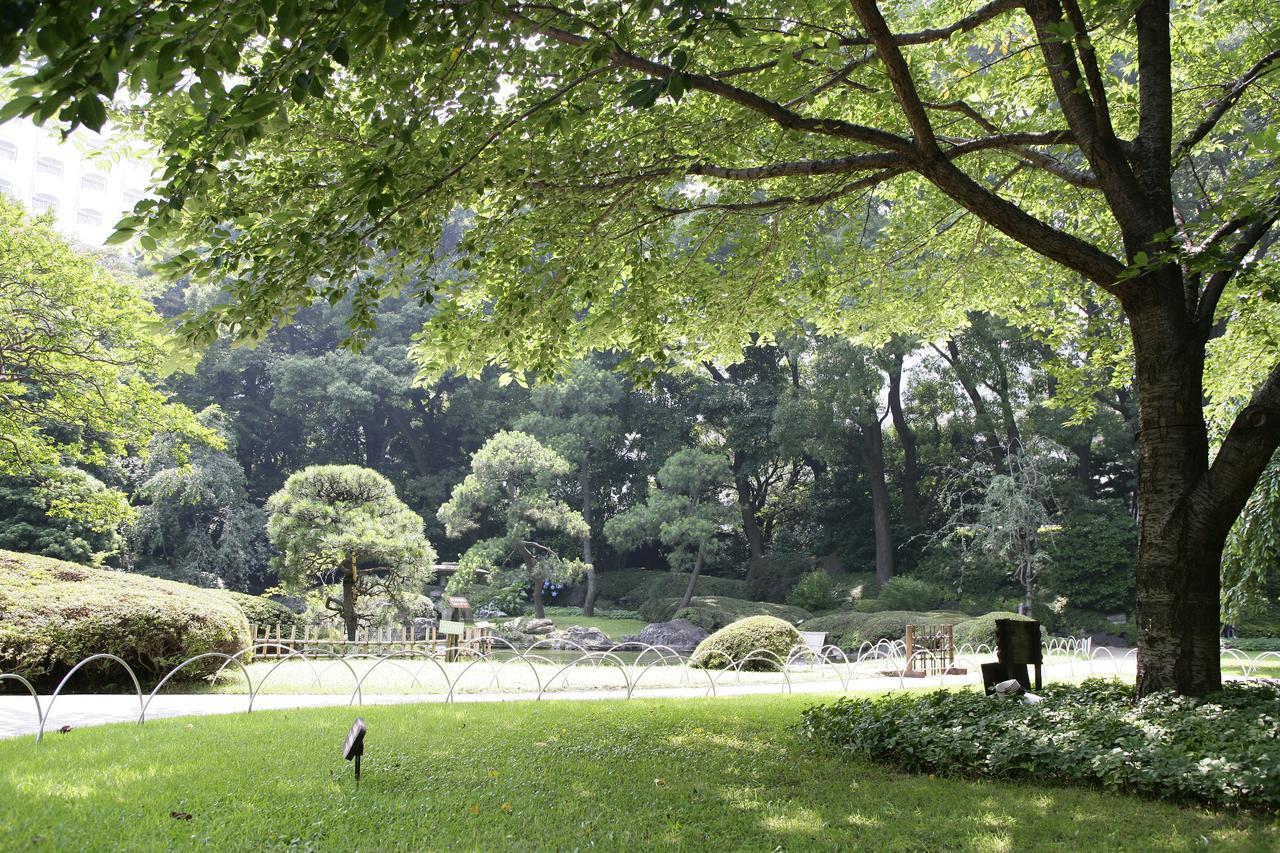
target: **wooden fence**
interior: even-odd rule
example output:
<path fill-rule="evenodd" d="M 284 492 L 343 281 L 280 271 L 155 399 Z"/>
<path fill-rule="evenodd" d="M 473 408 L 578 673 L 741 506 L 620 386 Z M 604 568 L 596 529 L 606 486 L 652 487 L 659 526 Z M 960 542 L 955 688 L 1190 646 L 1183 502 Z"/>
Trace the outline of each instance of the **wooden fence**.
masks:
<path fill-rule="evenodd" d="M 345 632 L 333 626 L 288 626 L 250 623 L 255 648 L 254 656 L 260 658 L 284 657 L 294 651 L 322 651 L 337 655 L 358 654 L 384 654 L 404 650 L 418 650 L 444 654 L 444 636 L 439 634 L 435 625 L 419 630 L 415 639 L 413 627 L 395 626 L 376 628 L 357 628 L 355 640 L 346 639 Z M 466 626 L 462 638 L 463 643 L 483 652 L 492 649 L 492 628 L 487 622 Z"/>

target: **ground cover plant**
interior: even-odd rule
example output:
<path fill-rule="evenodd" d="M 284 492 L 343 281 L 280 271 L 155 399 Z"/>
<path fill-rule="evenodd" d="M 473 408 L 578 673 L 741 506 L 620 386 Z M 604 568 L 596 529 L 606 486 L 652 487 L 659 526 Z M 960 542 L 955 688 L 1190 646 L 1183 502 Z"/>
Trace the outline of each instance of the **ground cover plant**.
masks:
<path fill-rule="evenodd" d="M 994 778 L 1070 782 L 1168 799 L 1275 812 L 1280 809 L 1280 763 L 1274 759 L 1280 746 L 1280 689 L 1266 684 L 1232 684 L 1218 693 L 1199 699 L 1156 693 L 1135 701 L 1133 686 L 1112 681 L 1090 680 L 1078 685 L 1048 684 L 1042 704 L 1028 705 L 1016 699 L 992 698 L 973 691 L 899 694 L 872 700 L 853 698 L 806 710 L 801 735 L 821 750 L 882 763 L 910 771 Z"/>
<path fill-rule="evenodd" d="M 0 742 L 0 835 L 20 848 L 262 849 L 528 849 L 533 838 L 541 848 L 838 849 L 1057 850 L 1192 849 L 1206 844 L 1242 850 L 1272 850 L 1280 840 L 1277 824 L 1240 814 L 1220 814 L 1081 789 L 910 775 L 840 756 L 809 752 L 793 728 L 799 712 L 814 701 L 812 696 L 706 700 L 372 707 L 359 709 L 369 726 L 363 778 L 358 791 L 337 750 L 356 712 L 345 708 L 152 721 L 142 728 L 112 725 L 51 737 L 38 748 L 30 737 Z"/>
<path fill-rule="evenodd" d="M 96 653 L 113 653 L 126 661 L 142 679 L 163 675 L 185 659 L 206 652 L 233 653 L 249 646 L 248 624 L 242 611 L 226 593 L 138 575 L 107 571 L 38 556 L 0 551 L 0 672 L 17 672 L 36 683 L 54 682 L 78 662 Z M 84 685 L 104 677 L 116 682 L 128 681 L 127 673 L 116 663 L 91 663 L 80 675 Z M 193 677 L 216 669 L 219 663 L 212 659 L 192 665 L 185 673 Z"/>

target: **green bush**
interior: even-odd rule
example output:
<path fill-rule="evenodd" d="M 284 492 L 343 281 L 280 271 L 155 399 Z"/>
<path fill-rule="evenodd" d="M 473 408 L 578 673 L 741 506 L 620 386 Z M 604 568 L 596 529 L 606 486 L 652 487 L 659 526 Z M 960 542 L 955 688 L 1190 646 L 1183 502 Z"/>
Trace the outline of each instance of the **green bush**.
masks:
<path fill-rule="evenodd" d="M 714 632 L 700 643 L 691 657 L 692 666 L 711 669 L 724 668 L 747 657 L 754 651 L 761 650 L 768 652 L 743 664 L 743 669 L 761 671 L 776 671 L 780 669 L 779 660 L 784 665 L 791 650 L 800 640 L 799 632 L 789 623 L 779 618 L 762 615 L 740 619 Z"/>
<path fill-rule="evenodd" d="M 1061 522 L 1061 529 L 1051 537 L 1052 560 L 1046 565 L 1041 581 L 1043 588 L 1054 597 L 1064 596 L 1072 608 L 1102 612 L 1124 612 L 1134 610 L 1136 591 L 1137 524 L 1124 504 L 1117 500 L 1093 501 L 1078 499 L 1068 509 Z"/>
<path fill-rule="evenodd" d="M 648 601 L 682 597 L 688 585 L 690 573 L 650 572 L 651 576 L 616 600 L 621 607 L 627 609 L 639 609 Z M 695 596 L 720 596 L 734 598 L 746 598 L 746 582 L 739 579 L 700 575 L 695 585 Z"/>
<path fill-rule="evenodd" d="M 282 604 L 264 596 L 257 596 L 231 591 L 224 592 L 244 614 L 250 625 L 261 626 L 265 625 L 274 626 L 279 625 L 286 629 L 297 627 L 301 628 L 310 623 L 305 615 L 297 613 Z"/>
<path fill-rule="evenodd" d="M 770 602 L 784 602 L 791 588 L 814 566 L 814 560 L 807 555 L 791 552 L 779 551 L 768 554 L 761 558 L 751 561 L 746 576 L 747 592 L 741 597 Z"/>
<path fill-rule="evenodd" d="M 597 600 L 605 600 L 619 602 L 635 589 L 655 580 L 658 576 L 668 574 L 667 572 L 644 569 L 620 569 L 622 570 L 603 571 L 597 570 L 596 575 Z"/>
<path fill-rule="evenodd" d="M 829 610 L 837 605 L 834 582 L 830 574 L 821 569 L 816 569 L 804 575 L 788 594 L 787 604 L 811 611 Z"/>
<path fill-rule="evenodd" d="M 797 607 L 718 596 L 695 596 L 688 607 L 678 610 L 673 609 L 679 600 L 671 600 L 669 615 L 648 621 L 666 621 L 673 618 L 683 618 L 709 631 L 715 631 L 743 618 L 758 615 L 773 616 L 794 624 L 811 618 L 811 614 L 807 611 Z"/>
<path fill-rule="evenodd" d="M 1280 810 L 1280 761 L 1275 760 L 1280 739 L 1280 689 L 1266 684 L 1229 685 L 1227 689 L 1202 699 L 1159 693 L 1135 701 L 1132 686 L 1092 679 L 1080 685 L 1050 684 L 1042 691 L 1045 701 L 1037 706 L 969 691 L 906 692 L 873 699 L 843 699 L 805 711 L 800 728 L 803 737 L 822 749 L 914 771 L 1005 779 L 1029 779 L 1038 784 L 1061 782 L 1102 786 L 1108 790 L 1211 805 L 1271 811 Z"/>
<path fill-rule="evenodd" d="M 234 653 L 250 645 L 246 616 L 225 592 L 132 574 L 94 569 L 45 557 L 0 551 L 0 671 L 13 671 L 45 686 L 55 681 L 81 660 L 97 653 L 111 653 L 124 659 L 142 679 L 158 678 L 186 658 L 207 652 Z M 104 660 L 79 671 L 85 683 L 107 680 L 114 683 L 128 680 L 120 665 Z M 214 658 L 183 669 L 183 674 L 193 677 L 214 671 L 222 664 Z"/>
<path fill-rule="evenodd" d="M 862 642 L 860 630 L 870 615 L 863 613 L 846 611 L 816 617 L 803 623 L 803 630 L 807 632 L 823 632 L 827 634 L 826 644 L 834 645 L 842 649 L 856 649 Z"/>
<path fill-rule="evenodd" d="M 898 576 L 892 578 L 881 587 L 877 596 L 878 601 L 884 610 L 927 611 L 939 608 L 944 600 L 945 594 L 941 588 L 929 582 L 906 576 Z"/>
<path fill-rule="evenodd" d="M 1028 617 L 1010 612 L 995 611 L 956 624 L 954 631 L 954 641 L 957 647 L 966 643 L 975 647 L 982 643 L 994 648 L 996 640 L 996 633 L 995 622 L 999 619 L 1011 619 L 1017 621 L 1035 621 Z M 1047 634 L 1042 626 L 1041 630 L 1042 636 Z"/>
<path fill-rule="evenodd" d="M 855 651 L 864 643 L 874 644 L 884 640 L 894 641 L 904 639 L 906 626 L 910 624 L 955 624 L 969 618 L 966 614 L 950 611 L 881 611 L 870 613 L 855 611 L 847 611 L 839 613 L 825 615 L 805 621 L 801 627 L 806 631 L 822 631 L 828 634 L 827 642 L 848 651 Z"/>
<path fill-rule="evenodd" d="M 1245 652 L 1280 652 L 1280 637 L 1238 638 L 1223 639 L 1222 644 L 1223 649 L 1233 649 Z"/>

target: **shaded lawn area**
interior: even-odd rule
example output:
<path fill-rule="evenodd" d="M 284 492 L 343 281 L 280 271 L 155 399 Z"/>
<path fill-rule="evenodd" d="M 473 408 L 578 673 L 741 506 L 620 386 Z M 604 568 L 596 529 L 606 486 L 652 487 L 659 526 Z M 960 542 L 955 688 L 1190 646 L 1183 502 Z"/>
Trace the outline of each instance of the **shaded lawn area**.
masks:
<path fill-rule="evenodd" d="M 369 724 L 363 782 L 358 790 L 338 751 L 356 709 L 323 709 L 167 720 L 54 733 L 38 748 L 31 737 L 0 742 L 0 834 L 6 848 L 161 848 L 440 849 L 656 848 L 1008 850 L 1187 849 L 1212 845 L 1261 850 L 1280 847 L 1280 827 L 1270 820 L 1133 799 L 1120 793 L 912 776 L 848 760 L 809 755 L 790 729 L 814 696 L 717 699 L 515 703 L 370 707 L 359 711 Z M 191 813 L 191 820 L 174 819 L 170 812 Z"/>

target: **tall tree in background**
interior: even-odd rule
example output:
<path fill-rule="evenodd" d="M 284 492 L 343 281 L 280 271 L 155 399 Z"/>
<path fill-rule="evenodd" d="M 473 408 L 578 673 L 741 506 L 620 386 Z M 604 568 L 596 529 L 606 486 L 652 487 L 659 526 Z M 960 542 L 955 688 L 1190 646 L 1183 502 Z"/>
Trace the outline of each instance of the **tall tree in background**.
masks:
<path fill-rule="evenodd" d="M 437 512 L 449 536 L 458 537 L 479 529 L 486 523 L 497 528 L 497 534 L 473 544 L 461 557 L 458 571 L 450 583 L 469 583 L 480 569 L 493 570 L 514 557 L 525 570 L 531 587 L 536 618 L 545 617 L 543 587 L 549 581 L 571 581 L 586 571 L 583 561 L 561 557 L 554 540 L 561 536 L 579 538 L 589 535 L 589 527 L 582 515 L 552 495 L 561 480 L 575 473 L 573 464 L 526 433 L 503 430 L 492 437 L 472 457 L 472 472 L 455 487 L 448 501 Z"/>
<path fill-rule="evenodd" d="M 648 542 L 658 542 L 668 549 L 668 560 L 673 571 L 689 570 L 690 578 L 677 609 L 687 607 L 693 595 L 704 563 L 712 559 L 723 546 L 720 535 L 733 527 L 734 509 L 723 502 L 722 496 L 732 482 L 732 475 L 722 454 L 689 447 L 673 455 L 663 464 L 645 502 L 609 519 L 605 526 L 605 535 L 615 547 L 625 550 L 633 549 Z"/>
<path fill-rule="evenodd" d="M 136 517 L 127 530 L 130 547 L 126 567 L 131 570 L 203 586 L 223 586 L 242 591 L 269 586 L 266 576 L 270 553 L 264 512 L 247 499 L 244 471 L 234 457 L 234 441 L 222 412 L 212 407 L 198 414 L 199 423 L 218 434 L 226 444 L 225 451 L 201 445 L 187 449 L 176 435 L 162 435 L 152 440 L 135 489 Z"/>
<path fill-rule="evenodd" d="M 582 559 L 586 567 L 587 591 L 583 607 L 585 616 L 592 616 L 597 592 L 591 530 L 593 524 L 594 492 L 593 466 L 597 465 L 603 453 L 619 451 L 624 439 L 617 409 L 624 393 L 623 385 L 614 374 L 587 361 L 581 361 L 574 365 L 568 375 L 556 383 L 541 386 L 532 392 L 531 401 L 535 410 L 521 417 L 516 423 L 517 429 L 530 433 L 577 465 L 579 486 L 581 493 L 581 512 L 588 529 L 582 540 Z"/>
<path fill-rule="evenodd" d="M 423 520 L 398 499 L 393 484 L 375 471 L 351 465 L 311 466 L 290 476 L 282 489 L 267 501 L 268 531 L 272 545 L 279 551 L 276 567 L 283 583 L 301 591 L 317 585 L 326 592 L 331 585 L 341 584 L 341 599 L 327 596 L 326 607 L 342 616 L 348 640 L 356 639 L 358 599 L 376 595 L 391 599 L 422 593 L 422 586 L 433 578 L 436 553 L 423 534 Z"/>
<path fill-rule="evenodd" d="M 832 4 L 682 0 L 574 5 L 298 0 L 269 8 L 253 0 L 171 10 L 168 3 L 22 4 L 0 38 L 0 61 L 36 63 L 4 112 L 101 126 L 108 99 L 125 83 L 144 93 L 152 128 L 168 159 L 160 198 L 142 202 L 119 234 L 180 243 L 170 271 L 225 282 L 231 298 L 189 325 L 192 335 L 210 340 L 223 327 L 258 338 L 279 315 L 355 286 L 354 332 L 368 331 L 379 295 L 410 279 L 456 205 L 475 211 L 464 246 L 472 261 L 431 294 L 441 306 L 417 352 L 429 373 L 498 362 L 547 374 L 592 346 L 616 346 L 660 368 L 680 357 L 729 359 L 753 331 L 781 329 L 800 316 L 833 331 L 869 336 L 961 328 L 965 309 L 1076 319 L 1078 302 L 1111 301 L 1130 325 L 1140 427 L 1139 689 L 1203 693 L 1220 686 L 1218 623 L 1222 543 L 1280 440 L 1280 356 L 1270 344 L 1261 378 L 1212 455 L 1203 410 L 1206 341 L 1256 310 L 1280 207 L 1271 134 L 1275 108 L 1261 83 L 1279 67 L 1280 23 L 1271 4 L 1231 0 L 1207 6 L 1152 0 L 1083 8 L 1072 0 L 949 0 L 888 6 L 891 24 L 877 0 Z M 929 269 L 903 286 L 877 271 L 915 259 L 928 246 Z M 877 235 L 864 226 L 874 206 L 886 216 Z"/>

